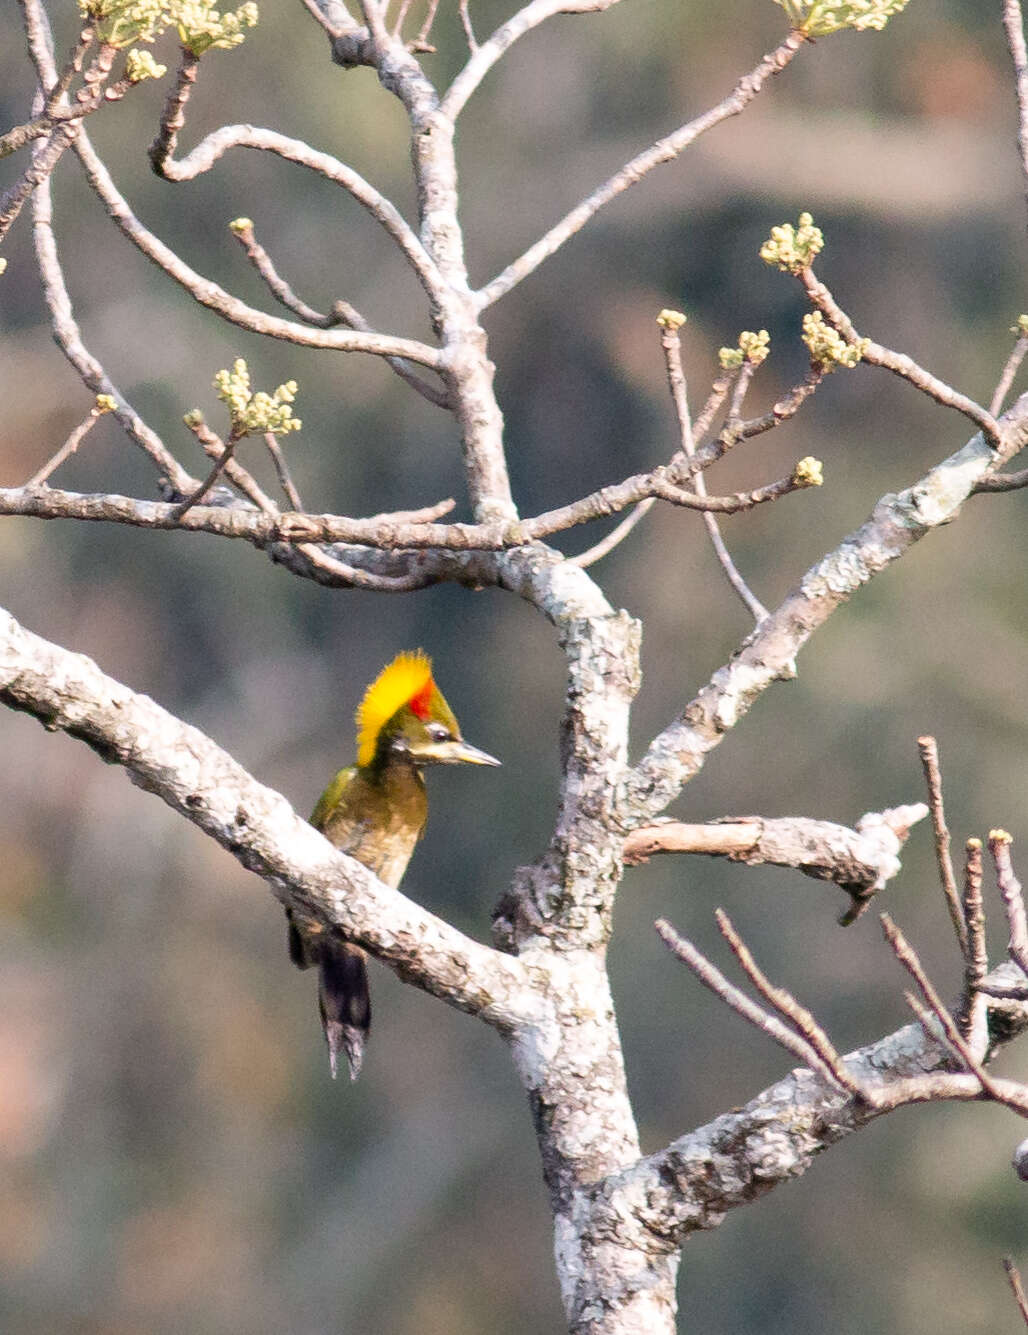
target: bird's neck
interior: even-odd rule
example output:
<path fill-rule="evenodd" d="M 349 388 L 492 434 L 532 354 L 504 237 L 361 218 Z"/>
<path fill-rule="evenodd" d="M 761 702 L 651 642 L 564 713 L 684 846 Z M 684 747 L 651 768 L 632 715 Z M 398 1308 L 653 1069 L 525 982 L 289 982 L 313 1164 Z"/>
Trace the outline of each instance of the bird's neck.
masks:
<path fill-rule="evenodd" d="M 393 753 L 377 763 L 360 770 L 361 776 L 389 807 L 399 810 L 409 808 L 413 811 L 421 811 L 422 822 L 427 811 L 426 787 L 421 771 L 410 759 L 401 754 Z"/>

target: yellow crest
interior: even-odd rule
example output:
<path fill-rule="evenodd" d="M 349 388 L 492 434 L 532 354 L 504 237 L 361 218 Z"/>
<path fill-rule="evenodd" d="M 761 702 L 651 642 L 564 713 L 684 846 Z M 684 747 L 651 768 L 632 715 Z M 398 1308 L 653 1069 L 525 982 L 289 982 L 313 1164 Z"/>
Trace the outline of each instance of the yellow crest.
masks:
<path fill-rule="evenodd" d="M 356 763 L 363 768 L 373 761 L 382 729 L 398 710 L 420 696 L 424 697 L 432 686 L 432 661 L 421 649 L 413 652 L 402 652 L 386 666 L 372 684 L 368 687 L 356 712 L 358 754 Z"/>

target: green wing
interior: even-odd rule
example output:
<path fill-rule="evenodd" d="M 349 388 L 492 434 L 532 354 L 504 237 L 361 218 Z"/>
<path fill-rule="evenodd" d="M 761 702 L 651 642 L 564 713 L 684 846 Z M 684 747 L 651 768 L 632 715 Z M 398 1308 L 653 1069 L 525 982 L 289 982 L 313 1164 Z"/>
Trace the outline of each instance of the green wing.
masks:
<path fill-rule="evenodd" d="M 339 804 L 347 788 L 355 777 L 357 770 L 355 766 L 350 766 L 339 771 L 326 788 L 319 799 L 310 818 L 310 824 L 319 830 L 323 830 L 333 812 Z"/>

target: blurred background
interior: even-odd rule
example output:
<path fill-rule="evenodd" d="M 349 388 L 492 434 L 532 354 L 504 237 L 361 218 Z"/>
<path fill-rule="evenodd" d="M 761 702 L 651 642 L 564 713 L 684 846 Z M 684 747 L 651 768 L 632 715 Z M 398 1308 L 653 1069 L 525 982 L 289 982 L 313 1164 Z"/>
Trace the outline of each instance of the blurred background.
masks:
<path fill-rule="evenodd" d="M 0 1328 L 14 1335 L 257 1335 L 365 1331 L 394 1335 L 519 1335 L 562 1330 L 546 1200 L 526 1106 L 505 1051 L 491 1032 L 373 968 L 376 1029 L 360 1083 L 330 1082 L 311 980 L 289 967 L 280 906 L 223 851 L 74 741 L 0 713 Z M 808 47 L 750 108 L 621 199 L 487 316 L 517 501 L 528 515 L 668 458 L 676 439 L 654 317 L 666 305 L 686 310 L 685 363 L 695 404 L 705 397 L 719 348 L 745 328 L 770 329 L 774 355 L 757 375 L 748 407 L 763 411 L 804 373 L 799 286 L 756 258 L 770 227 L 809 208 L 828 237 L 819 270 L 860 328 L 987 403 L 1025 306 L 1025 222 L 1012 85 L 997 3 L 917 0 L 880 35 L 841 34 Z M 480 940 L 514 868 L 541 852 L 553 818 L 564 661 L 547 624 L 511 596 L 444 587 L 401 597 L 324 590 L 287 574 L 242 542 L 12 518 L 0 524 L 2 602 L 32 630 L 96 658 L 104 669 L 202 728 L 305 813 L 353 747 L 352 711 L 365 684 L 398 648 L 424 646 L 470 740 L 504 759 L 502 771 L 431 775 L 432 820 L 404 887 Z M 864 812 L 923 798 L 915 737 L 938 735 L 955 846 L 1000 824 L 1025 842 L 1025 494 L 980 498 L 836 615 L 799 658 L 799 680 L 772 688 L 675 804 L 682 817 L 800 814 L 852 823 Z M 683 1327 L 728 1335 L 1019 1329 L 999 1257 L 1028 1261 L 1028 1193 L 1008 1165 L 1025 1128 L 1006 1112 L 969 1105 L 902 1112 L 835 1148 L 806 1175 L 688 1244 L 682 1266 Z M 213 373 L 245 355 L 259 387 L 298 379 L 304 431 L 286 442 L 295 479 L 309 508 L 358 515 L 464 497 L 453 424 L 375 361 L 272 344 L 207 315 L 113 230 L 69 154 L 55 176 L 56 228 L 83 337 L 139 411 L 195 474 L 207 466 L 180 416 L 197 405 L 219 424 Z M 771 0 L 628 0 L 602 15 L 555 20 L 518 44 L 468 107 L 459 142 L 471 277 L 481 284 L 637 150 L 719 100 L 786 31 Z M 797 874 L 667 858 L 626 874 L 610 956 L 629 1073 L 647 1151 L 751 1096 L 786 1070 L 784 1054 L 710 999 L 657 942 L 651 922 L 663 914 L 723 963 L 712 910 L 725 906 L 769 973 L 814 1010 L 844 1050 L 905 1024 L 904 979 L 871 914 L 845 933 L 835 925 L 844 897 Z M 345 296 L 382 330 L 427 335 L 421 291 L 374 225 L 346 196 L 301 169 L 239 151 L 194 183 L 169 186 L 147 168 L 162 92 L 150 84 L 90 121 L 90 131 L 137 213 L 197 269 L 258 306 L 271 304 L 225 224 L 244 213 L 294 288 L 316 307 Z M 737 564 L 771 607 L 884 493 L 907 485 L 968 438 L 969 426 L 881 370 L 834 374 L 795 422 L 738 450 L 710 479 L 718 491 L 767 482 L 809 453 L 825 461 L 826 486 L 724 524 Z M 341 156 L 411 211 L 404 119 L 369 71 L 340 72 L 301 5 L 268 6 L 241 50 L 205 59 L 183 142 L 228 120 L 267 124 Z M 636 755 L 750 629 L 714 562 L 698 516 L 661 507 L 595 572 L 612 602 L 644 620 L 644 681 L 633 723 Z M 87 414 L 91 399 L 52 342 L 31 254 L 27 211 L 10 236 L 0 298 L 0 483 L 23 483 Z M 960 977 L 925 826 L 917 828 L 886 902 L 947 994 Z M 150 466 L 106 418 L 54 481 L 69 488 L 154 495 Z M 26 118 L 33 86 L 16 12 L 0 13 L 0 110 L 4 127 Z M 443 0 L 429 72 L 451 78 L 464 54 L 453 0 Z M 62 51 L 75 39 L 75 9 L 64 0 L 53 14 Z M 515 6 L 471 0 L 480 35 Z M 992 892 L 992 949 L 1000 955 L 1006 936 Z M 1028 1078 L 1024 1046 L 998 1068 Z M 2 164 L 1 189 L 25 166 L 22 154 Z M 569 552 L 598 539 L 597 528 L 567 536 Z M 242 456 L 266 477 L 256 442 Z"/>

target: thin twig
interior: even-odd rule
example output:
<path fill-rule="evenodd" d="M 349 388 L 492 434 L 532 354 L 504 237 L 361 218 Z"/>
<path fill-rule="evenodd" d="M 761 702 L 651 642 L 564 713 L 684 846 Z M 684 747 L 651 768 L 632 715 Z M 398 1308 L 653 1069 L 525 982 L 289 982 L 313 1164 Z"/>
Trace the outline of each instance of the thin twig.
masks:
<path fill-rule="evenodd" d="M 265 248 L 257 241 L 252 220 L 240 218 L 231 224 L 230 230 L 241 245 L 247 257 L 275 298 L 284 306 L 305 322 L 313 326 L 326 329 L 335 327 L 345 322 L 340 314 L 335 311 L 327 313 L 316 310 L 297 296 L 287 281 L 280 276 Z"/>
<path fill-rule="evenodd" d="M 936 857 L 941 882 L 952 924 L 959 943 L 963 960 L 968 961 L 968 935 L 958 894 L 953 866 L 950 854 L 950 835 L 945 819 L 938 748 L 936 739 L 928 734 L 918 739 L 918 746 L 927 785 L 930 811 L 935 839 Z"/>
<path fill-rule="evenodd" d="M 95 112 L 104 102 L 102 80 L 92 79 L 90 88 L 80 90 L 80 96 L 73 105 L 60 105 L 73 79 L 81 70 L 84 57 L 94 38 L 95 30 L 90 21 L 81 30 L 71 57 L 53 83 L 47 90 L 41 112 L 26 123 L 12 128 L 0 137 L 0 158 L 6 157 L 35 139 L 49 135 L 59 124 L 77 121 Z"/>
<path fill-rule="evenodd" d="M 143 420 L 109 377 L 102 365 L 84 344 L 64 278 L 52 224 L 52 194 L 48 180 L 37 189 L 33 198 L 33 236 L 37 262 L 55 341 L 89 390 L 98 395 L 108 395 L 115 403 L 114 416 L 130 439 L 144 451 L 158 471 L 167 477 L 175 489 L 184 494 L 195 486 L 195 480 L 168 451 L 159 437 Z"/>
<path fill-rule="evenodd" d="M 746 358 L 740 368 L 733 387 L 726 419 L 726 427 L 730 430 L 736 429 L 740 423 L 743 404 L 757 365 Z"/>
<path fill-rule="evenodd" d="M 988 841 L 996 872 L 997 885 L 1003 899 L 1009 928 L 1008 952 L 1011 959 L 1028 975 L 1028 926 L 1021 886 L 1014 872 L 1011 857 L 1012 838 L 1005 830 L 998 829 L 990 831 Z"/>
<path fill-rule="evenodd" d="M 1003 20 L 1009 48 L 1015 71 L 1015 83 L 1018 112 L 1018 140 L 1023 178 L 1026 190 L 1026 200 L 1028 200 L 1028 51 L 1025 40 L 1022 10 L 1020 0 L 1003 0 Z"/>
<path fill-rule="evenodd" d="M 984 1093 L 999 1102 L 1007 1101 L 969 1046 L 950 1012 L 945 1006 L 925 972 L 915 950 L 909 944 L 900 930 L 887 913 L 880 916 L 884 933 L 898 960 L 914 979 L 930 1011 L 941 1027 L 945 1042 L 965 1068 L 979 1080 Z M 915 999 L 908 995 L 908 1001 L 926 1029 L 929 1038 L 934 1037 L 930 1023 L 922 1014 Z"/>
<path fill-rule="evenodd" d="M 835 1082 L 851 1093 L 862 1097 L 862 1087 L 849 1073 L 841 1057 L 824 1030 L 817 1022 L 811 1012 L 801 1005 L 787 990 L 771 984 L 734 928 L 727 914 L 720 907 L 714 911 L 718 928 L 756 989 L 792 1026 L 816 1053 L 830 1071 Z"/>
<path fill-rule="evenodd" d="M 179 521 L 191 508 L 200 502 L 221 473 L 230 462 L 236 446 L 240 437 L 230 435 L 217 459 L 206 477 L 192 494 L 174 507 L 173 517 Z"/>
<path fill-rule="evenodd" d="M 59 466 L 75 453 L 82 441 L 102 414 L 100 410 L 94 408 L 86 419 L 75 428 L 61 447 L 52 457 L 25 485 L 31 487 L 43 485 Z"/>
<path fill-rule="evenodd" d="M 568 558 L 569 563 L 584 568 L 592 565 L 607 555 L 619 545 L 643 519 L 656 502 L 656 497 L 650 497 L 638 503 L 618 525 L 605 537 L 584 552 Z"/>
<path fill-rule="evenodd" d="M 897 353 L 871 340 L 866 340 L 861 360 L 886 369 L 906 380 L 941 405 L 952 408 L 967 417 L 981 429 L 987 441 L 995 447 L 999 444 L 999 427 L 994 415 L 977 403 L 937 378 L 906 355 Z M 861 338 L 849 317 L 838 304 L 829 290 L 808 267 L 800 272 L 799 277 L 812 303 L 850 343 L 860 342 Z"/>
<path fill-rule="evenodd" d="M 386 4 L 376 0 L 358 0 L 359 7 L 370 36 L 375 53 L 375 64 L 380 61 L 389 47 L 390 37 L 385 25 L 385 14 Z"/>
<path fill-rule="evenodd" d="M 197 483 L 165 447 L 159 436 L 145 423 L 110 378 L 102 365 L 84 344 L 64 278 L 53 228 L 53 206 L 51 185 L 48 177 L 35 191 L 32 200 L 34 247 L 46 303 L 50 313 L 53 337 L 85 385 L 96 395 L 106 395 L 115 401 L 114 415 L 131 440 L 139 446 L 179 493 L 185 493 Z M 47 18 L 37 0 L 21 0 L 29 48 L 41 85 L 52 87 L 58 79 Z"/>
<path fill-rule="evenodd" d="M 478 50 L 479 45 L 474 33 L 469 10 L 469 0 L 459 0 L 459 15 L 469 48 L 472 54 Z"/>
<path fill-rule="evenodd" d="M 44 144 L 38 144 L 33 154 L 32 164 L 15 183 L 0 198 L 0 243 L 5 238 L 33 191 L 50 177 L 64 153 L 74 141 L 80 129 L 77 122 L 60 126 Z"/>
<path fill-rule="evenodd" d="M 989 410 L 994 416 L 998 416 L 1002 410 L 1004 402 L 1018 370 L 1028 351 L 1028 334 L 1019 333 L 1005 365 L 989 405 Z"/>
<path fill-rule="evenodd" d="M 52 86 L 47 89 L 45 113 L 49 115 L 59 114 L 60 104 L 76 75 L 81 72 L 85 56 L 95 37 L 95 22 L 89 18 L 80 30 L 71 55 Z"/>
<path fill-rule="evenodd" d="M 415 52 L 434 53 L 436 48 L 429 42 L 429 38 L 439 6 L 439 0 L 428 0 L 426 16 L 422 26 L 417 35 L 409 44 L 409 49 Z"/>
<path fill-rule="evenodd" d="M 440 108 L 441 115 L 454 123 L 472 94 L 479 86 L 487 73 L 516 41 L 556 14 L 575 14 L 600 12 L 613 6 L 620 0 L 530 0 L 482 43 L 473 48 L 469 59 L 444 96 Z M 398 37 L 411 0 L 403 0 L 394 32 Z"/>
<path fill-rule="evenodd" d="M 441 363 L 441 352 L 416 340 L 350 330 L 318 330 L 256 310 L 195 271 L 139 221 L 118 189 L 102 161 L 97 155 L 83 128 L 73 148 L 85 170 L 88 181 L 105 205 L 111 218 L 124 234 L 148 258 L 189 292 L 196 301 L 235 325 L 299 345 L 346 351 L 359 351 L 385 357 L 399 356 L 437 370 Z"/>
<path fill-rule="evenodd" d="M 965 863 L 962 899 L 962 916 L 967 929 L 968 946 L 965 962 L 962 1005 L 957 1017 L 960 1030 L 965 1039 L 972 1041 L 983 1033 L 987 1017 L 985 1000 L 978 987 L 988 974 L 987 946 L 982 891 L 982 843 L 980 839 L 972 838 L 967 840 L 965 847 Z"/>
<path fill-rule="evenodd" d="M 726 450 L 739 441 L 751 439 L 776 427 L 796 414 L 805 401 L 815 393 L 825 376 L 825 372 L 817 367 L 811 367 L 803 381 L 795 386 L 780 400 L 774 404 L 769 412 L 758 417 L 742 421 L 734 427 L 726 426 L 719 435 L 719 444 Z"/>
<path fill-rule="evenodd" d="M 315 20 L 333 40 L 341 38 L 354 32 L 358 26 L 354 20 L 350 19 L 345 26 L 337 26 L 330 21 L 316 0 L 302 0 L 302 2 Z"/>
<path fill-rule="evenodd" d="M 397 375 L 427 401 L 442 409 L 452 411 L 452 400 L 448 391 L 443 387 L 436 386 L 423 379 L 403 357 L 387 356 L 385 361 Z M 374 328 L 366 318 L 350 303 L 340 298 L 333 302 L 332 313 L 338 322 L 348 328 L 368 333 L 375 333 Z"/>
<path fill-rule="evenodd" d="M 1016 1300 L 1019 1310 L 1027 1326 L 1028 1324 L 1028 1299 L 1025 1294 L 1020 1274 L 1017 1267 L 1011 1258 L 1005 1256 L 1003 1263 L 1005 1270 Z"/>
<path fill-rule="evenodd" d="M 976 837 L 967 840 L 965 848 L 965 868 L 962 900 L 963 918 L 967 928 L 968 947 L 965 971 L 965 987 L 969 996 L 988 973 L 988 964 L 982 891 L 983 868 L 982 859 L 982 841 Z"/>
<path fill-rule="evenodd" d="M 230 149 L 242 147 L 267 152 L 307 169 L 345 189 L 390 235 L 414 270 L 428 295 L 435 300 L 445 297 L 445 286 L 435 262 L 393 203 L 354 170 L 329 154 L 317 151 L 304 141 L 290 138 L 270 129 L 245 124 L 227 125 L 208 135 L 180 161 L 173 157 L 191 83 L 195 78 L 195 69 L 186 63 L 180 68 L 180 83 L 169 98 L 161 124 L 161 133 L 149 150 L 155 171 L 166 179 L 179 182 L 191 180 L 207 172 Z"/>
<path fill-rule="evenodd" d="M 248 258 L 277 300 L 301 319 L 314 327 L 326 329 L 342 326 L 365 332 L 374 332 L 369 322 L 348 302 L 337 300 L 329 313 L 318 312 L 295 294 L 291 287 L 279 274 L 266 250 L 256 239 L 252 221 L 248 219 L 239 219 L 231 225 L 230 229 L 242 246 Z M 450 400 L 446 391 L 430 384 L 419 376 L 405 359 L 387 356 L 386 361 L 396 374 L 430 402 L 444 409 L 449 407 Z"/>
<path fill-rule="evenodd" d="M 456 501 L 452 498 L 446 498 L 431 505 L 410 510 L 384 512 L 369 517 L 369 523 L 411 524 L 415 525 L 433 523 L 456 509 Z"/>
<path fill-rule="evenodd" d="M 656 931 L 670 951 L 689 968 L 704 985 L 737 1013 L 831 1083 L 839 1084 L 836 1074 L 809 1042 L 776 1016 L 772 1015 L 759 1006 L 726 979 L 724 975 L 687 939 L 680 936 L 666 920 L 660 919 L 655 922 Z M 844 1084 L 847 1093 L 854 1092 Z"/>
<path fill-rule="evenodd" d="M 197 421 L 190 420 L 189 426 L 209 458 L 222 467 L 229 481 L 262 512 L 276 518 L 281 514 L 280 509 L 264 491 L 252 475 L 229 450 L 229 458 L 223 458 L 226 447 L 220 436 L 209 427 L 206 422 L 201 419 Z"/>
<path fill-rule="evenodd" d="M 303 507 L 300 496 L 293 482 L 281 448 L 274 433 L 270 431 L 264 433 L 264 441 L 271 457 L 282 489 L 292 509 L 296 511 L 302 511 Z"/>
<path fill-rule="evenodd" d="M 972 490 L 972 494 L 1007 492 L 1022 489 L 1028 485 L 1028 468 L 1014 472 L 989 474 L 983 477 L 977 482 Z"/>
<path fill-rule="evenodd" d="M 411 6 L 412 0 L 401 0 L 393 30 L 393 36 L 398 39 L 402 39 L 402 29 Z"/>
<path fill-rule="evenodd" d="M 640 153 L 592 193 L 477 293 L 476 303 L 479 310 L 489 306 L 532 273 L 574 235 L 608 203 L 636 183 L 657 166 L 674 160 L 701 135 L 723 121 L 741 112 L 757 95 L 768 79 L 786 68 L 807 39 L 795 30 L 752 70 L 739 81 L 731 94 L 715 107 Z M 455 113 L 453 99 L 460 80 L 460 75 L 444 99 L 442 111 L 452 117 Z M 485 50 L 483 46 L 473 60 Z"/>
<path fill-rule="evenodd" d="M 650 486 L 651 493 L 673 504 L 703 512 L 729 514 L 745 512 L 759 505 L 771 502 L 815 484 L 797 472 L 764 486 L 747 491 L 718 496 L 700 496 L 668 481 L 664 475 L 653 477 Z"/>
<path fill-rule="evenodd" d="M 351 587 L 367 591 L 401 593 L 419 590 L 438 581 L 431 572 L 415 569 L 404 575 L 391 576 L 365 570 L 343 561 L 321 547 L 310 544 L 298 544 L 296 550 L 302 553 L 315 569 L 329 577 L 325 582 L 335 586 Z"/>
<path fill-rule="evenodd" d="M 707 399 L 693 423 L 693 431 L 694 441 L 703 440 L 710 429 L 714 419 L 726 396 L 736 373 L 733 369 L 717 377 L 714 381 Z"/>
<path fill-rule="evenodd" d="M 664 353 L 667 378 L 679 426 L 682 451 L 690 461 L 695 457 L 695 443 L 688 401 L 687 387 L 682 363 L 679 327 L 674 321 L 666 320 L 662 322 L 661 344 Z M 732 588 L 758 624 L 768 615 L 767 610 L 751 591 L 735 565 L 724 541 L 715 515 L 707 513 L 702 516 L 715 554 Z M 742 384 L 742 395 L 754 369 L 750 362 L 746 362 L 736 381 L 736 394 Z M 692 486 L 698 496 L 708 495 L 704 475 L 700 472 L 692 480 Z M 736 401 L 733 393 L 732 411 L 736 411 Z"/>

